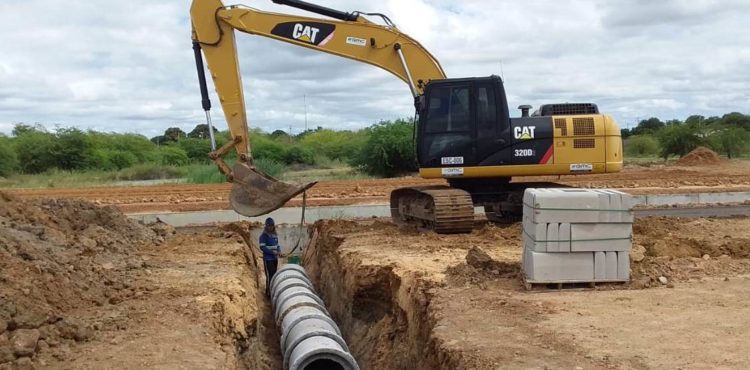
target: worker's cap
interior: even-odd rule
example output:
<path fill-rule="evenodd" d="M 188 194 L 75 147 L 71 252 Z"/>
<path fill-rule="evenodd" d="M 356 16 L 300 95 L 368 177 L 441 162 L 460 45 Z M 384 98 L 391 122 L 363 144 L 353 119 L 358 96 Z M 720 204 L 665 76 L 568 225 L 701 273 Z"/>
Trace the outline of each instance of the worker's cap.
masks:
<path fill-rule="evenodd" d="M 270 217 L 268 217 L 265 221 L 265 225 L 268 226 L 273 225 L 275 224 L 274 220 Z"/>

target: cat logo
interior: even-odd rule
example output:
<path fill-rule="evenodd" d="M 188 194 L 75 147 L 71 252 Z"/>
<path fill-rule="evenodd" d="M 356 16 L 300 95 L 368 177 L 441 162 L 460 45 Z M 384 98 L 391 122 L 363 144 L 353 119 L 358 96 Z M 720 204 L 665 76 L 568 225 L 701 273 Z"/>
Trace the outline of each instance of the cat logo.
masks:
<path fill-rule="evenodd" d="M 316 43 L 316 37 L 320 30 L 320 29 L 307 25 L 297 23 L 294 25 L 292 34 L 293 38 L 298 40 L 303 41 L 314 44 Z"/>
<path fill-rule="evenodd" d="M 522 126 L 520 127 L 514 127 L 514 135 L 515 139 L 525 140 L 532 139 L 534 138 L 535 130 L 536 126 Z"/>
<path fill-rule="evenodd" d="M 280 37 L 302 43 L 319 46 L 325 46 L 334 36 L 335 25 L 321 22 L 284 22 L 278 24 L 271 30 L 271 34 Z"/>

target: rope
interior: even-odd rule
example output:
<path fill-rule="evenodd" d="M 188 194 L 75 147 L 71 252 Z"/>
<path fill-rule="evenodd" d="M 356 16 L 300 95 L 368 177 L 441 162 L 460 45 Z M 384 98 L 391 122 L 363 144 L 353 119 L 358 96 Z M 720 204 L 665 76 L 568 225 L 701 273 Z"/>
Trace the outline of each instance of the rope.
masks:
<path fill-rule="evenodd" d="M 302 238 L 302 232 L 304 225 L 305 220 L 306 200 L 306 191 L 303 192 L 302 203 L 302 212 L 299 230 L 300 232 L 299 236 L 294 248 L 287 254 L 290 255 L 296 251 L 300 246 L 300 245 Z"/>

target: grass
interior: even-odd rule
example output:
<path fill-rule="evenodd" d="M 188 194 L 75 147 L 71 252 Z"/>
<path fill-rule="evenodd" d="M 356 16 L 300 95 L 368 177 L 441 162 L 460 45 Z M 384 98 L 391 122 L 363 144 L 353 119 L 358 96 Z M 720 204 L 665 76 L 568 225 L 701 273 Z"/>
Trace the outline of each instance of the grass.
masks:
<path fill-rule="evenodd" d="M 55 169 L 38 174 L 18 174 L 5 178 L 0 178 L 0 188 L 52 188 L 57 187 L 70 188 L 113 185 L 123 181 L 132 181 L 181 179 L 185 177 L 195 165 L 183 166 L 172 166 L 152 164 L 141 164 L 124 169 L 107 171 L 100 170 L 70 171 Z"/>

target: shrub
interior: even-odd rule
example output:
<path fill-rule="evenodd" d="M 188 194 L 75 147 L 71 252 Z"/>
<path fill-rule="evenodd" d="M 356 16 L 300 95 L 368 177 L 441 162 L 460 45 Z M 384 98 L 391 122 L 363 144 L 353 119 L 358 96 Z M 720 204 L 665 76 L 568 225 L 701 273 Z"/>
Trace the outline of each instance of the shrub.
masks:
<path fill-rule="evenodd" d="M 405 173 L 416 171 L 418 167 L 415 154 L 414 144 L 412 140 L 413 130 L 413 124 L 405 120 L 397 120 L 392 122 L 382 122 L 367 129 L 368 137 L 352 164 L 368 174 L 373 175 L 389 177 Z"/>
<path fill-rule="evenodd" d="M 750 145 L 750 132 L 738 126 L 725 125 L 714 132 L 713 132 L 710 138 L 711 147 L 718 152 L 725 153 L 729 159 L 738 156 L 747 150 Z"/>
<path fill-rule="evenodd" d="M 197 162 L 204 162 L 204 163 L 209 161 L 208 154 L 211 150 L 210 140 L 206 139 L 191 138 L 181 139 L 178 146 L 185 151 L 190 161 Z"/>
<path fill-rule="evenodd" d="M 659 152 L 659 143 L 652 135 L 634 135 L 625 141 L 625 154 L 634 157 L 641 157 L 656 156 Z"/>
<path fill-rule="evenodd" d="M 250 141 L 253 157 L 257 159 L 269 159 L 281 163 L 285 163 L 286 150 L 285 146 L 272 140 L 264 135 L 255 133 L 251 133 Z"/>
<path fill-rule="evenodd" d="M 21 171 L 25 173 L 40 173 L 54 167 L 53 154 L 54 139 L 51 134 L 37 130 L 21 131 L 12 142 L 18 159 Z"/>
<path fill-rule="evenodd" d="M 291 146 L 284 154 L 284 162 L 287 164 L 304 164 L 311 165 L 315 164 L 315 156 L 312 150 L 298 146 Z"/>
<path fill-rule="evenodd" d="M 211 164 L 204 165 L 196 166 L 190 169 L 187 175 L 187 182 L 192 183 L 199 184 L 222 183 L 227 182 L 226 176 L 221 173 L 215 165 Z"/>
<path fill-rule="evenodd" d="M 10 139 L 0 135 L 0 177 L 6 177 L 16 172 L 18 165 L 18 159 L 15 152 L 11 146 Z"/>
<path fill-rule="evenodd" d="M 187 153 L 182 149 L 176 146 L 163 146 L 159 148 L 159 152 L 161 159 L 161 165 L 173 165 L 178 166 L 187 164 L 189 160 Z"/>
<path fill-rule="evenodd" d="M 275 160 L 266 158 L 257 158 L 254 162 L 255 166 L 261 171 L 273 177 L 279 178 L 286 170 L 286 168 L 284 164 Z"/>
<path fill-rule="evenodd" d="M 659 133 L 657 137 L 662 150 L 660 154 L 665 160 L 672 155 L 678 155 L 682 157 L 697 147 L 703 144 L 704 141 L 701 137 L 697 128 L 682 124 L 675 124 L 664 127 Z"/>

